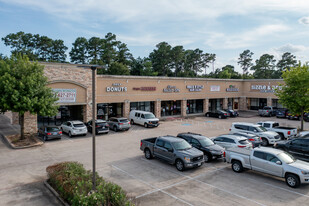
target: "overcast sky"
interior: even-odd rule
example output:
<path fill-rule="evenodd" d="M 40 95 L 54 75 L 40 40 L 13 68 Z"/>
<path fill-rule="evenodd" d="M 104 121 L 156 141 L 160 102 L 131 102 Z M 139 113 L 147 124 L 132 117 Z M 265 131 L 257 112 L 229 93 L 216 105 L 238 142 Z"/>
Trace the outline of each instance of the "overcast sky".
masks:
<path fill-rule="evenodd" d="M 240 72 L 237 62 L 240 53 L 249 48 L 254 54 L 254 60 L 258 58 L 265 53 L 272 54 L 278 60 L 284 52 L 290 52 L 304 63 L 309 60 L 309 0 L 303 0 L 178 0 L 39 0 L 0 0 L 0 37 L 20 31 L 27 33 L 45 35 L 53 39 L 62 39 L 69 48 L 78 36 L 89 38 L 95 36 L 103 38 L 108 31 L 116 34 L 118 40 L 126 43 L 134 57 L 145 57 L 154 49 L 156 44 L 165 41 L 173 46 L 182 45 L 186 49 L 193 49 L 198 48 L 208 53 L 215 53 L 217 57 L 214 67 L 219 68 L 230 63 Z M 0 52 L 9 55 L 9 49 L 0 41 Z"/>

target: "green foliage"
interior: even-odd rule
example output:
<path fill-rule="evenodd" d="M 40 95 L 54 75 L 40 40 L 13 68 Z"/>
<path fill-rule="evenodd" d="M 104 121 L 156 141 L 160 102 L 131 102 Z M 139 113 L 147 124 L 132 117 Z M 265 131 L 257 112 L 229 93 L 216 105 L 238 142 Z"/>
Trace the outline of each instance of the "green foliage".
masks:
<path fill-rule="evenodd" d="M 108 74 L 115 75 L 130 75 L 130 72 L 127 66 L 121 63 L 117 62 L 113 62 L 110 66 L 107 71 Z"/>
<path fill-rule="evenodd" d="M 0 110 L 1 112 L 10 111 L 17 112 L 23 116 L 25 112 L 30 112 L 32 114 L 38 114 L 44 116 L 54 116 L 57 112 L 57 107 L 55 106 L 55 102 L 57 99 L 51 89 L 52 88 L 47 87 L 47 77 L 44 76 L 43 70 L 43 66 L 35 62 L 35 63 L 30 62 L 26 56 L 17 55 L 5 60 L 0 60 Z M 23 125 L 21 125 L 21 134 L 23 139 Z"/>
<path fill-rule="evenodd" d="M 279 99 L 279 102 L 288 108 L 294 114 L 302 115 L 304 111 L 309 111 L 309 66 L 305 65 L 301 66 L 300 63 L 297 67 L 291 68 L 288 70 L 283 71 L 282 77 L 283 77 L 285 84 L 280 86 L 282 86 L 282 90 L 276 90 L 276 95 Z M 303 130 L 303 119 L 301 125 L 301 130 Z"/>
<path fill-rule="evenodd" d="M 242 77 L 243 76 L 234 70 L 234 66 L 230 65 L 228 65 L 224 66 L 221 70 L 217 68 L 215 72 L 211 72 L 211 73 L 207 75 L 207 77 L 212 78 L 229 79 L 241 79 Z"/>
<path fill-rule="evenodd" d="M 128 206 L 133 205 L 128 199 L 125 193 L 120 186 L 106 181 L 96 173 L 96 191 L 92 191 L 92 172 L 85 170 L 82 164 L 75 162 L 63 162 L 50 166 L 46 168 L 48 174 L 49 180 L 50 185 L 59 193 L 62 198 L 72 205 L 105 205 L 124 206 Z"/>
<path fill-rule="evenodd" d="M 252 68 L 251 66 L 251 70 L 254 70 L 253 76 L 257 79 L 264 79 L 279 78 L 275 75 L 275 64 L 276 60 L 275 60 L 273 55 L 265 54 L 263 54 L 260 58 L 256 60 L 256 66 L 255 64 Z"/>
<path fill-rule="evenodd" d="M 248 69 L 253 65 L 252 61 L 252 57 L 254 53 L 249 50 L 246 50 L 241 53 L 239 58 L 238 59 L 239 61 L 237 62 L 241 67 L 243 71 L 243 76 L 247 75 L 248 73 Z"/>

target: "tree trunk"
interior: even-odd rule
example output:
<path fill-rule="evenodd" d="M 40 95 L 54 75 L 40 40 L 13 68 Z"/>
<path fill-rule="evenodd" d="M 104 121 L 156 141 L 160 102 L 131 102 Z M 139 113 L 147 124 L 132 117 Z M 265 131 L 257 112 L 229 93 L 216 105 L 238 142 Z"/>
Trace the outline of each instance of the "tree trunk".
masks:
<path fill-rule="evenodd" d="M 20 138 L 21 140 L 25 139 L 24 130 L 24 114 L 20 114 L 19 117 L 20 115 L 20 120 L 21 134 Z"/>
<path fill-rule="evenodd" d="M 302 107 L 301 112 L 301 131 L 303 131 L 303 125 L 304 117 L 303 119 L 304 115 L 304 110 Z"/>

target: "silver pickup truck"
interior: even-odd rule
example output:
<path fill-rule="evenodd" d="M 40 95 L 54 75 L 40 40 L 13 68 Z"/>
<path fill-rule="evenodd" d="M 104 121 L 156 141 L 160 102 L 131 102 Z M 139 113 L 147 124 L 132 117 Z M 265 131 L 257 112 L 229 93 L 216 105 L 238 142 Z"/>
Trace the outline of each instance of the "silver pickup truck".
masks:
<path fill-rule="evenodd" d="M 203 152 L 191 146 L 188 142 L 183 139 L 177 137 L 171 136 L 163 136 L 159 137 L 149 138 L 141 140 L 140 148 L 145 154 L 145 159 L 150 159 L 156 157 L 166 161 L 171 164 L 175 164 L 177 170 L 182 171 L 188 168 L 197 167 L 201 166 L 204 162 L 204 156 Z"/>
<path fill-rule="evenodd" d="M 283 140 L 298 136 L 297 135 L 297 128 L 289 127 L 287 127 L 279 126 L 279 124 L 278 122 L 270 121 L 263 121 L 256 123 L 264 127 L 266 130 L 271 131 L 277 132 L 280 136 L 282 141 Z"/>
<path fill-rule="evenodd" d="M 296 160 L 293 156 L 283 151 L 271 148 L 261 147 L 262 148 L 249 149 L 237 148 L 233 148 L 226 150 L 225 157 L 226 162 L 231 163 L 234 172 L 242 172 L 246 168 L 276 176 L 285 178 L 287 185 L 294 188 L 298 187 L 302 183 L 309 183 L 309 163 L 300 160 Z"/>

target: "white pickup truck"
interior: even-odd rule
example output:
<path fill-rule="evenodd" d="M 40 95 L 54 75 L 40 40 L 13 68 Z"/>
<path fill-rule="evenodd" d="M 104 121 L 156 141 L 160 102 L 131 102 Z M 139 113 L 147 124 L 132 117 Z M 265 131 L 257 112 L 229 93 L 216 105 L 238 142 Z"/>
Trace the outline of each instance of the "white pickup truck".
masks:
<path fill-rule="evenodd" d="M 292 137 L 296 137 L 297 135 L 297 128 L 289 127 L 287 127 L 279 126 L 279 124 L 278 122 L 270 121 L 262 121 L 257 123 L 258 124 L 264 127 L 266 130 L 271 131 L 277 132 L 280 136 L 282 140 L 291 138 Z"/>
<path fill-rule="evenodd" d="M 284 151 L 272 148 L 261 147 L 259 148 L 251 149 L 237 148 L 233 148 L 226 150 L 225 155 L 225 161 L 232 164 L 233 171 L 238 173 L 243 172 L 244 168 L 253 170 L 265 173 L 276 176 L 285 178 L 287 185 L 294 188 L 298 187 L 302 183 L 309 183 L 309 163 L 300 160 L 296 160 L 295 158 Z"/>

